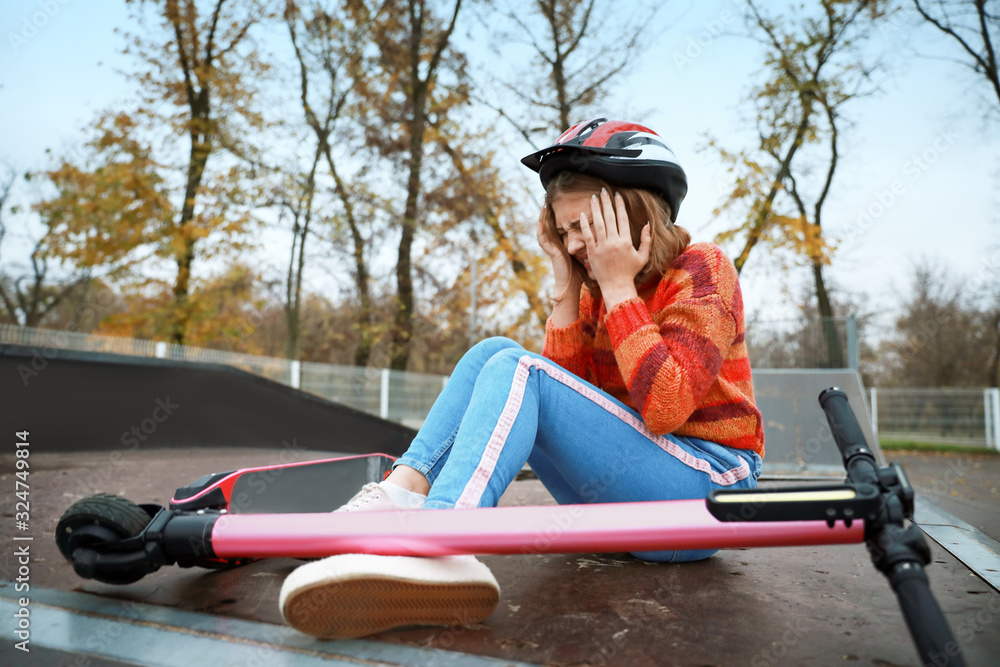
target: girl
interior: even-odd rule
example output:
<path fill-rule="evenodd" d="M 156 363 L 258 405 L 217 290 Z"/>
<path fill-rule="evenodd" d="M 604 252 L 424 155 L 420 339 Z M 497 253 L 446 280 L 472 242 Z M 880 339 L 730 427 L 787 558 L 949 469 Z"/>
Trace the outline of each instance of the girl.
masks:
<path fill-rule="evenodd" d="M 764 449 L 761 415 L 755 405 L 745 342 L 742 299 L 735 269 L 719 248 L 709 243 L 689 244 L 689 233 L 674 224 L 687 187 L 685 174 L 663 139 L 642 125 L 600 118 L 575 124 L 548 148 L 524 158 L 523 164 L 538 172 L 547 195 L 537 225 L 538 243 L 552 262 L 556 294 L 542 354 L 528 352 L 512 340 L 494 337 L 478 343 L 461 359 L 412 444 L 383 483 L 366 485 L 340 512 L 493 507 L 526 461 L 559 504 L 704 498 L 712 488 L 755 488 Z M 346 554 L 302 565 L 285 580 L 279 602 L 287 623 L 311 635 L 328 638 L 356 637 L 407 624 L 471 624 L 488 618 L 499 601 L 499 587 L 487 567 L 471 556 L 424 558 Z M 706 558 L 715 551 L 639 552 L 635 556 L 650 561 L 679 562 Z"/>

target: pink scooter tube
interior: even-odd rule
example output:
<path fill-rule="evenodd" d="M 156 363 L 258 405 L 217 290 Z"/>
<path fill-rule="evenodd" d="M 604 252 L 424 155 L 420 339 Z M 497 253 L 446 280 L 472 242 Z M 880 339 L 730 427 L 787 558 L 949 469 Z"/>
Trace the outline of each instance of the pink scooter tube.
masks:
<path fill-rule="evenodd" d="M 621 552 L 860 543 L 864 538 L 864 521 L 854 521 L 849 529 L 840 521 L 831 528 L 825 521 L 739 522 L 720 522 L 707 511 L 704 499 L 623 503 L 357 513 L 289 514 L 229 514 L 221 516 L 212 527 L 211 548 L 220 558 L 257 558 L 280 557 L 313 558 L 345 553 L 424 556 L 467 554 L 569 553 Z"/>

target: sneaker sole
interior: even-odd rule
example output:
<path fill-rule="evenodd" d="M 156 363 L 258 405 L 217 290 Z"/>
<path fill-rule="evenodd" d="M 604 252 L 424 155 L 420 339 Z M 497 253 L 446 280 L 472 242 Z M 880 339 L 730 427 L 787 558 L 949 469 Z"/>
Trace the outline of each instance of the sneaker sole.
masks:
<path fill-rule="evenodd" d="M 282 612 L 289 625 L 306 634 L 325 639 L 343 639 L 360 637 L 407 625 L 464 625 L 483 621 L 492 614 L 499 602 L 499 591 L 491 585 L 478 583 L 440 583 L 410 580 L 394 577 L 361 576 L 357 578 L 320 582 L 293 592 L 284 602 Z"/>

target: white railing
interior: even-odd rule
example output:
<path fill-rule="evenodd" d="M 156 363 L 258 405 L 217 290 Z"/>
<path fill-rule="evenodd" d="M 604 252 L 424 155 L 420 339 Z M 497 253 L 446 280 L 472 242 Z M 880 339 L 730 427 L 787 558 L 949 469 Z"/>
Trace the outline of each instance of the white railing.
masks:
<path fill-rule="evenodd" d="M 383 418 L 416 426 L 423 421 L 447 380 L 447 376 L 289 360 L 141 340 L 0 324 L 0 344 L 15 344 L 33 348 L 39 356 L 53 357 L 59 349 L 99 352 L 228 365 L 247 371 Z M 870 397 L 873 432 L 882 440 L 899 440 L 975 446 L 1000 450 L 1000 388 L 871 388 Z"/>
<path fill-rule="evenodd" d="M 1000 451 L 1000 388 L 870 388 L 869 398 L 872 411 L 872 429 L 880 440 L 890 440 L 978 446 Z"/>
<path fill-rule="evenodd" d="M 383 418 L 416 426 L 421 423 L 447 380 L 447 376 L 298 361 L 134 339 L 0 324 L 0 344 L 13 344 L 33 348 L 39 356 L 52 358 L 59 349 L 118 354 L 227 365 L 276 381 Z"/>
<path fill-rule="evenodd" d="M 303 362 L 301 366 L 301 389 L 327 398 L 333 401 L 388 419 L 409 424 L 418 424 L 422 422 L 447 380 L 446 376 L 381 369 Z"/>
<path fill-rule="evenodd" d="M 57 330 L 40 329 L 0 323 L 0 344 L 15 344 L 35 348 L 40 355 L 47 356 L 48 351 L 62 349 L 102 352 L 140 356 L 155 356 L 157 342 Z"/>

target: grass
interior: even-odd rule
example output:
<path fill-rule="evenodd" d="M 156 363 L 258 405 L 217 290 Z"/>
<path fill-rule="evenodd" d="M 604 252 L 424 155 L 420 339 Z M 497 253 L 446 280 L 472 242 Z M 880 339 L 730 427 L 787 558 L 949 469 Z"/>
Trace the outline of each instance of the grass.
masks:
<path fill-rule="evenodd" d="M 880 440 L 879 444 L 883 451 L 904 451 L 948 453 L 975 454 L 989 456 L 1000 456 L 1000 452 L 980 447 L 902 440 Z"/>

